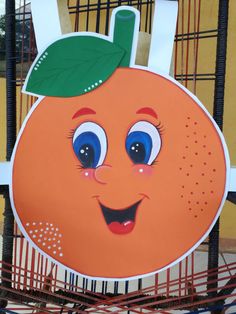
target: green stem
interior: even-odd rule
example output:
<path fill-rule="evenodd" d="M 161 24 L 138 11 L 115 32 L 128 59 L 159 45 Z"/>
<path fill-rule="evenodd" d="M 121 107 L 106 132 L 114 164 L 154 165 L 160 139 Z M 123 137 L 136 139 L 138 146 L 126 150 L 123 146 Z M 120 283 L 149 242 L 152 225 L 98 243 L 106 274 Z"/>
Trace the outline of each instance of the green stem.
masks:
<path fill-rule="evenodd" d="M 128 67 L 130 64 L 131 55 L 133 42 L 134 33 L 135 19 L 136 16 L 134 12 L 130 10 L 125 9 L 117 12 L 115 16 L 114 34 L 113 38 L 113 42 L 118 45 L 125 50 L 125 54 L 121 61 L 120 65 L 118 66 L 124 67 Z"/>

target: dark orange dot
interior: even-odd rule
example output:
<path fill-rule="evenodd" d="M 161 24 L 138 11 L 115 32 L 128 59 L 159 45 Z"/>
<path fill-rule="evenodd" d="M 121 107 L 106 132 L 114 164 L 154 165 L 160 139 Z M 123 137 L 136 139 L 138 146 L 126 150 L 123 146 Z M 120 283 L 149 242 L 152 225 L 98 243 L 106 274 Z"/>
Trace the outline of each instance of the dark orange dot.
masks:
<path fill-rule="evenodd" d="M 189 204 L 191 204 L 191 201 L 188 201 Z"/>
<path fill-rule="evenodd" d="M 206 205 L 209 203 L 205 202 L 203 203 Z"/>
<path fill-rule="evenodd" d="M 192 209 L 193 208 L 189 208 L 190 212 Z"/>
<path fill-rule="evenodd" d="M 193 217 L 197 218 L 199 216 L 196 215 Z"/>
<path fill-rule="evenodd" d="M 181 195 L 181 199 L 182 198 L 185 196 Z"/>
<path fill-rule="evenodd" d="M 199 183 L 197 182 L 194 184 L 199 185 Z"/>
<path fill-rule="evenodd" d="M 216 172 L 216 169 L 213 169 L 213 172 Z"/>
<path fill-rule="evenodd" d="M 197 122 L 194 122 L 194 125 L 197 125 Z"/>
<path fill-rule="evenodd" d="M 206 148 L 206 145 L 203 145 L 203 148 Z"/>
<path fill-rule="evenodd" d="M 193 166 L 191 163 L 190 167 L 192 168 Z"/>
<path fill-rule="evenodd" d="M 207 165 L 207 163 L 205 162 L 202 164 Z"/>
<path fill-rule="evenodd" d="M 188 120 L 190 120 L 190 117 L 187 117 Z"/>
<path fill-rule="evenodd" d="M 185 174 L 188 176 L 189 176 L 189 173 Z"/>
<path fill-rule="evenodd" d="M 184 185 L 181 187 L 184 188 Z"/>
<path fill-rule="evenodd" d="M 211 194 L 215 193 L 213 192 L 215 191 L 211 191 Z"/>
<path fill-rule="evenodd" d="M 205 193 L 203 190 L 202 194 L 204 195 Z"/>
<path fill-rule="evenodd" d="M 200 175 L 204 176 L 206 174 L 203 173 Z"/>
<path fill-rule="evenodd" d="M 195 135 L 198 133 L 194 132 L 192 133 Z"/>
<path fill-rule="evenodd" d="M 198 155 L 197 151 L 196 153 L 195 151 L 195 155 Z"/>
<path fill-rule="evenodd" d="M 198 205 L 199 203 L 197 200 L 196 204 Z"/>
<path fill-rule="evenodd" d="M 214 181 L 210 180 L 210 184 L 211 183 Z"/>
<path fill-rule="evenodd" d="M 184 147 L 187 149 L 190 147 L 186 146 Z"/>
<path fill-rule="evenodd" d="M 198 143 L 197 139 L 195 142 L 196 143 Z"/>
<path fill-rule="evenodd" d="M 211 152 L 208 152 L 208 155 L 211 155 Z"/>
<path fill-rule="evenodd" d="M 191 192 L 189 193 L 192 195 L 195 193 Z"/>
<path fill-rule="evenodd" d="M 179 169 L 180 170 L 182 170 L 181 166 Z"/>
<path fill-rule="evenodd" d="M 186 159 L 185 155 L 184 157 L 183 155 L 183 159 Z"/>
<path fill-rule="evenodd" d="M 186 125 L 184 126 L 187 128 L 190 126 Z"/>
<path fill-rule="evenodd" d="M 202 207 L 201 210 L 202 211 L 203 211 Z"/>

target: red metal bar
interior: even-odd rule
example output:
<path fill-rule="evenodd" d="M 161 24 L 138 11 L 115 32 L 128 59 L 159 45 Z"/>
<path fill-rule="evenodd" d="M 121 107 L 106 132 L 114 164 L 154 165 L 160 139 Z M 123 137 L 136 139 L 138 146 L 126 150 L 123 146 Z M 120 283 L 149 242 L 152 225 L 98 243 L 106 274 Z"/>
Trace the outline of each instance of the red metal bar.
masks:
<path fill-rule="evenodd" d="M 13 248 L 14 246 L 13 262 L 13 287 L 16 288 L 16 266 L 17 250 L 17 237 L 14 238 L 14 243 Z M 17 235 L 17 225 L 15 222 L 14 229 L 14 235 Z"/>
<path fill-rule="evenodd" d="M 29 244 L 27 240 L 26 245 L 25 261 L 24 272 L 23 280 L 24 290 L 26 287 L 27 283 L 28 267 L 28 256 Z"/>
<path fill-rule="evenodd" d="M 195 75 L 197 73 L 198 59 L 199 40 L 199 36 L 197 36 L 197 39 L 194 39 L 194 43 L 195 47 L 194 49 L 195 53 L 194 60 L 194 71 Z M 199 0 L 198 5 L 198 10 L 197 27 L 197 31 L 198 33 L 200 29 L 200 25 L 201 7 L 201 0 Z M 195 79 L 194 81 L 194 94 L 196 94 L 197 85 L 197 81 Z M 196 0 L 194 0 L 194 9 L 196 13 Z M 194 24 L 194 33 L 195 31 L 195 22 Z M 196 41 L 196 45 L 195 43 Z M 195 14 L 194 15 L 195 17 Z"/>
<path fill-rule="evenodd" d="M 167 269 L 167 273 L 166 286 L 166 296 L 169 297 L 170 291 L 170 284 L 169 286 L 170 282 L 170 269 Z"/>
<path fill-rule="evenodd" d="M 177 70 L 178 58 L 178 41 L 176 41 L 175 44 L 175 55 L 174 70 L 174 76 L 178 75 L 177 74 Z M 178 33 L 179 27 L 179 20 L 180 12 L 178 9 L 178 15 L 176 29 L 176 35 L 180 34 Z"/>
<path fill-rule="evenodd" d="M 158 272 L 155 276 L 155 293 L 158 294 L 158 284 L 159 286 L 158 277 Z"/>
<path fill-rule="evenodd" d="M 30 276 L 30 285 L 33 289 L 34 285 L 34 277 L 35 261 L 35 250 L 36 249 L 32 248 L 31 261 Z"/>
<path fill-rule="evenodd" d="M 190 42 L 188 39 L 187 41 L 186 58 L 186 77 L 188 77 L 189 60 L 189 48 Z M 187 30 L 188 35 L 190 32 L 190 28 L 191 12 L 191 4 L 189 0 L 188 5 L 188 15 Z M 188 81 L 186 78 L 185 82 L 185 86 L 187 89 L 188 85 Z M 187 37 L 189 40 L 189 35 Z"/>
<path fill-rule="evenodd" d="M 128 298 L 141 295 L 143 292 L 139 291 L 137 292 L 128 294 L 125 296 L 114 298 L 111 300 L 112 304 L 114 303 L 112 302 L 116 302 L 116 304 L 117 305 L 119 306 L 127 304 L 132 304 L 133 300 L 129 301 L 126 301 L 127 299 Z M 153 295 L 149 296 L 142 296 L 141 298 L 135 299 L 135 302 L 143 301 L 148 299 L 149 298 L 153 298 Z M 196 288 L 203 287 L 201 286 L 206 286 L 208 282 L 207 280 L 207 276 L 205 277 L 206 281 L 204 283 L 196 284 L 195 285 Z M 218 282 L 226 280 L 228 280 L 232 277 L 230 276 L 225 276 L 227 277 L 220 278 L 218 281 Z M 185 296 L 181 297 L 177 297 L 174 299 L 169 299 L 173 301 L 174 300 L 183 299 L 187 297 Z M 170 293 L 174 293 L 178 292 L 178 288 L 170 291 Z M 205 293 L 209 290 L 205 289 L 200 292 L 197 293 Z M 112 307 L 114 305 L 108 305 L 106 308 Z M 119 301 L 122 301 L 122 298 L 124 301 L 120 303 L 117 303 Z M 235 283 L 233 286 L 234 288 L 236 285 Z M 149 293 L 151 292 L 149 289 Z M 167 302 L 167 300 L 164 301 Z M 210 289 L 213 290 L 215 289 Z M 153 291 L 155 291 L 154 289 Z"/>
<path fill-rule="evenodd" d="M 54 279 L 55 277 L 54 282 L 54 291 L 56 290 L 56 286 L 57 278 L 56 280 L 58 271 L 58 267 L 59 266 L 55 265 L 55 274 Z M 76 291 L 77 291 L 77 290 L 76 289 Z"/>
<path fill-rule="evenodd" d="M 20 284 L 21 272 L 20 274 L 22 267 L 22 259 L 23 253 L 24 239 L 22 238 L 20 238 L 20 244 L 19 251 L 20 249 L 19 256 L 19 266 L 20 266 L 18 274 L 18 289 L 20 289 L 20 288 L 21 282 Z"/>
<path fill-rule="evenodd" d="M 179 264 L 179 278 L 182 278 L 182 260 Z M 181 297 L 181 288 L 182 290 L 181 280 L 177 281 L 179 282 L 179 297 Z"/>
<path fill-rule="evenodd" d="M 181 83 L 183 83 L 184 67 L 184 42 L 183 37 L 182 35 L 181 46 Z M 184 0 L 182 0 L 182 20 L 181 23 L 182 21 L 181 29 L 183 35 L 184 33 Z"/>

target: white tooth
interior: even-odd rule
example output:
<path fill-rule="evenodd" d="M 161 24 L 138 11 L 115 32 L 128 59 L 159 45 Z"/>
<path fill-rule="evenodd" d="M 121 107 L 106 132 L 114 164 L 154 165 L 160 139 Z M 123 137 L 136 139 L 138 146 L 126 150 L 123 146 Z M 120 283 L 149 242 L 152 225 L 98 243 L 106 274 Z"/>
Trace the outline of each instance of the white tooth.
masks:
<path fill-rule="evenodd" d="M 130 221 L 128 221 L 123 224 L 125 226 L 126 226 L 130 224 Z"/>

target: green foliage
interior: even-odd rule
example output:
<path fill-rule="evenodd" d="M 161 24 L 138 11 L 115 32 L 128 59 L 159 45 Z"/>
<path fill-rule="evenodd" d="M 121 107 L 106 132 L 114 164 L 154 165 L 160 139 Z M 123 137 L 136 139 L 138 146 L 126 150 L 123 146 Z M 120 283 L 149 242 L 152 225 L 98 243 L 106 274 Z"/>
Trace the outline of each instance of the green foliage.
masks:
<path fill-rule="evenodd" d="M 3 16 L 0 16 L 0 60 L 3 60 L 5 56 L 5 15 L 1 15 Z"/>
<path fill-rule="evenodd" d="M 5 15 L 1 15 L 0 18 L 0 35 L 4 35 L 5 33 Z"/>
<path fill-rule="evenodd" d="M 28 57 L 30 42 L 30 30 L 31 26 L 30 24 L 30 20 L 26 19 L 24 21 L 19 19 L 16 19 L 15 27 L 16 37 L 16 57 L 18 61 L 28 61 Z M 4 59 L 5 57 L 5 39 L 6 35 L 5 30 L 5 26 L 6 22 L 5 15 L 1 15 L 3 16 L 0 16 L 0 60 Z M 24 38 L 24 46 L 22 46 L 23 40 Z"/>

